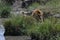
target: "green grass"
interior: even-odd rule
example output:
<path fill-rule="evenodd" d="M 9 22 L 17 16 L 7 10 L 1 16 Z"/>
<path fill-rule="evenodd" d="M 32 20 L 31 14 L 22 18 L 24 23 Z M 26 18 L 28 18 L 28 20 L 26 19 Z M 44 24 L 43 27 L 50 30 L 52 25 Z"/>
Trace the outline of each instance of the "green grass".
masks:
<path fill-rule="evenodd" d="M 0 12 L 2 12 L 5 8 L 8 12 L 9 11 L 11 10 L 11 6 L 7 5 L 5 2 L 1 1 L 0 4 Z"/>
<path fill-rule="evenodd" d="M 60 0 L 52 0 L 47 3 L 45 4 L 48 6 L 56 7 L 60 7 Z"/>
<path fill-rule="evenodd" d="M 60 19 L 56 19 L 56 18 L 49 18 L 49 19 L 45 19 L 43 23 L 41 23 L 40 21 L 38 22 L 36 21 L 37 20 L 30 16 L 26 16 L 26 17 L 20 15 L 20 16 L 14 16 L 10 18 L 9 20 L 7 20 L 4 22 L 4 25 L 6 29 L 6 34 L 9 34 L 12 33 L 11 35 L 14 34 L 16 35 L 18 34 L 18 35 L 27 35 L 30 36 L 31 35 L 31 33 L 34 33 L 37 36 L 39 34 L 39 36 L 41 36 L 44 39 L 45 36 L 48 38 L 50 37 L 50 39 L 49 40 L 54 40 L 54 39 L 58 39 L 59 40 L 60 38 L 59 36 L 60 34 L 59 33 L 60 33 Z M 55 37 L 55 38 L 52 37 Z M 55 36 L 55 35 L 57 35 Z M 17 29 L 16 29 L 17 28 Z M 18 32 L 18 33 L 17 33 Z M 16 33 L 16 34 L 15 34 Z M 58 36 L 58 37 L 57 36 Z M 57 37 L 57 38 L 56 38 Z"/>
<path fill-rule="evenodd" d="M 2 17 L 3 16 L 7 16 L 5 17 L 9 16 L 10 15 L 11 8 L 12 7 L 6 4 L 4 3 L 6 2 L 1 1 L 0 4 L 0 16 Z M 3 11 L 4 11 L 4 12 L 3 13 Z M 8 14 L 9 14 L 9 15 L 8 15 Z"/>
<path fill-rule="evenodd" d="M 25 34 L 30 36 L 31 34 L 32 33 L 39 34 L 39 37 L 40 35 L 43 39 L 46 35 L 47 38 L 51 37 L 50 38 L 49 40 L 55 40 L 53 39 L 60 40 L 60 36 L 59 38 L 60 34 L 59 35 L 60 31 L 60 19 L 55 18 L 45 19 L 45 21 L 43 23 L 35 21 L 37 20 L 33 18 L 34 17 L 28 16 L 26 17 L 18 15 L 19 16 L 14 16 L 12 17 L 8 20 L 4 22 L 4 25 L 7 30 L 6 33 L 8 34 L 9 33 L 13 33 L 13 35 L 15 31 L 17 34 L 19 33 L 19 36 L 20 35 L 25 33 Z M 38 3 L 31 3 L 33 4 L 28 7 L 29 10 L 34 10 L 32 9 L 38 8 L 39 5 L 39 9 L 41 9 L 43 11 L 53 11 L 51 12 L 55 13 L 59 12 L 60 14 L 60 7 L 59 9 L 60 5 L 60 0 L 52 0 L 48 2 L 47 1 L 46 5 L 43 5 L 43 6 Z M 0 4 L 0 10 L 7 9 L 8 11 L 10 6 L 8 6 Z M 17 27 L 17 31 L 16 29 Z M 14 29 L 15 29 L 15 30 L 14 31 Z M 21 33 L 22 34 L 20 34 L 20 33 Z M 55 38 L 54 39 L 54 37 L 55 37 Z M 56 37 L 57 37 L 57 38 L 56 39 Z M 18 32 L 18 33 L 17 33 L 17 32 Z"/>
<path fill-rule="evenodd" d="M 15 16 L 11 16 L 13 17 L 9 18 L 9 20 L 12 24 L 13 25 L 21 25 L 19 24 L 23 25 L 22 24 L 26 26 L 29 31 L 30 27 L 32 31 L 33 30 L 36 31 L 33 29 L 39 29 L 39 26 L 42 27 L 40 26 L 44 27 L 48 27 L 46 26 L 50 27 L 49 26 L 53 27 L 53 26 L 58 28 L 60 25 L 59 26 L 60 22 L 60 19 L 54 18 L 53 17 L 48 19 L 45 19 L 43 23 L 39 22 L 36 21 L 36 19 L 30 16 L 26 16 L 26 17 L 19 15 Z M 6 23 L 8 21 L 7 19 Z M 59 29 L 60 29 L 60 28 L 59 27 Z"/>
<path fill-rule="evenodd" d="M 31 3 L 33 4 L 28 7 L 29 10 L 32 10 L 36 8 L 42 9 L 41 10 L 46 12 L 49 11 L 55 14 L 56 13 L 60 13 L 60 0 L 52 0 L 48 1 L 45 5 L 41 5 L 38 3 Z"/>
<path fill-rule="evenodd" d="M 32 3 L 28 8 L 30 10 L 32 10 L 36 8 L 40 5 L 39 3 L 35 2 L 36 3 Z"/>

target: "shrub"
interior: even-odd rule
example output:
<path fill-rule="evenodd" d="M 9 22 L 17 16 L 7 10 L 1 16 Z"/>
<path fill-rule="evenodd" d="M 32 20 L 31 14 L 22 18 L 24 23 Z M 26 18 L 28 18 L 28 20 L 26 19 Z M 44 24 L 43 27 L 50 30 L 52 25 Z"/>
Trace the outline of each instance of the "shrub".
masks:
<path fill-rule="evenodd" d="M 30 36 L 31 36 L 31 40 L 40 40 L 39 36 L 41 35 L 37 33 L 31 33 Z"/>
<path fill-rule="evenodd" d="M 48 34 L 49 32 L 49 26 L 52 26 L 49 24 L 47 24 L 48 22 L 46 24 L 44 23 L 39 23 L 35 24 L 34 28 L 33 26 L 27 30 L 30 30 L 28 32 L 30 33 L 31 39 L 37 40 L 41 40 L 46 39 L 44 37 L 46 36 L 46 38 Z M 48 37 L 49 37 L 49 36 L 48 35 Z M 47 34 L 46 34 L 46 33 L 47 33 Z"/>
<path fill-rule="evenodd" d="M 3 17 L 9 17 L 11 9 L 11 7 L 7 5 L 1 3 L 0 6 L 0 16 Z"/>
<path fill-rule="evenodd" d="M 10 12 L 4 9 L 1 14 L 2 19 L 3 18 L 5 18 L 9 17 L 10 13 Z"/>
<path fill-rule="evenodd" d="M 23 18 L 19 17 L 21 18 L 16 17 L 15 19 L 15 17 L 10 19 L 9 20 L 4 22 L 4 24 L 6 31 L 5 35 L 12 35 L 13 36 L 20 35 L 24 34 L 21 32 L 25 31 L 23 29 L 23 23 L 22 25 L 23 21 L 22 22 Z M 9 24 L 8 26 L 6 25 Z"/>
<path fill-rule="evenodd" d="M 19 16 L 16 16 L 12 17 L 7 21 L 4 22 L 5 29 L 6 29 L 5 35 L 10 35 L 14 36 L 19 35 L 26 35 L 27 33 L 26 29 L 27 27 L 28 26 L 32 24 L 33 24 L 33 18 L 29 17 Z M 27 20 L 28 17 L 29 20 Z M 31 20 L 30 19 L 32 19 L 32 23 Z M 28 24 L 28 25 L 27 26 L 27 24 Z"/>
<path fill-rule="evenodd" d="M 60 37 L 57 35 L 60 35 L 59 33 L 60 33 L 59 27 L 60 29 L 59 24 L 60 22 L 58 22 L 58 23 L 54 21 L 55 22 L 50 22 L 52 21 L 47 19 L 42 23 L 37 23 L 33 28 L 33 26 L 27 30 L 30 30 L 28 32 L 30 33 L 31 39 L 31 40 L 35 39 L 33 40 L 56 40 Z M 53 19 L 52 18 L 52 20 L 53 20 Z M 56 19 L 56 21 L 57 21 L 57 20 Z M 57 38 L 56 39 L 56 37 L 57 37 Z"/>
<path fill-rule="evenodd" d="M 51 19 L 53 18 L 49 19 L 45 19 L 45 21 L 41 23 L 42 22 L 36 22 L 36 21 L 33 17 L 29 16 L 23 17 L 25 16 L 14 16 L 16 17 L 11 17 L 13 18 L 9 19 L 9 21 L 4 22 L 4 25 L 6 29 L 6 31 L 5 35 L 9 34 L 10 35 L 27 35 L 31 37 L 31 40 L 57 40 L 58 39 L 59 40 L 60 32 L 60 24 L 59 26 L 60 22 L 58 18 L 57 21 L 55 18 Z"/>

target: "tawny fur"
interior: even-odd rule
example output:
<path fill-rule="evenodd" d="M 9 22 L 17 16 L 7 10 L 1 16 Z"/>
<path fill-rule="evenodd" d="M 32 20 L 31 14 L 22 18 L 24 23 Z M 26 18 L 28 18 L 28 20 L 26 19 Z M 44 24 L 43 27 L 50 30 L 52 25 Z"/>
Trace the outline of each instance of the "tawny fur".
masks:
<path fill-rule="evenodd" d="M 33 9 L 32 15 L 34 18 L 34 15 L 37 20 L 41 20 L 43 23 L 43 18 L 44 20 L 43 16 L 43 12 L 39 9 L 35 9 L 34 11 Z"/>

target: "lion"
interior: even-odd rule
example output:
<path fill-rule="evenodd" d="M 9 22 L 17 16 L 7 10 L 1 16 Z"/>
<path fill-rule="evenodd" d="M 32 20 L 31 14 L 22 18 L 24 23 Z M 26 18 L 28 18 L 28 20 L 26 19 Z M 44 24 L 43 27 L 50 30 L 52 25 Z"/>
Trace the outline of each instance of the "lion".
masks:
<path fill-rule="evenodd" d="M 40 9 L 36 9 L 32 11 L 32 16 L 38 20 L 39 21 L 40 19 L 43 23 L 44 18 L 43 13 Z"/>

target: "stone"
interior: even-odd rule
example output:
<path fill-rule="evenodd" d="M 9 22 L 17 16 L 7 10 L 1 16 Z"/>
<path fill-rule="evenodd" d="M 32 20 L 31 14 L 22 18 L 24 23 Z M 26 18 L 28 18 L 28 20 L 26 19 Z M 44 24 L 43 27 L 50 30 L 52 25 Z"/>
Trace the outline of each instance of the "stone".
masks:
<path fill-rule="evenodd" d="M 60 18 L 60 14 L 56 13 L 58 14 L 53 15 L 53 17 L 58 18 Z"/>

